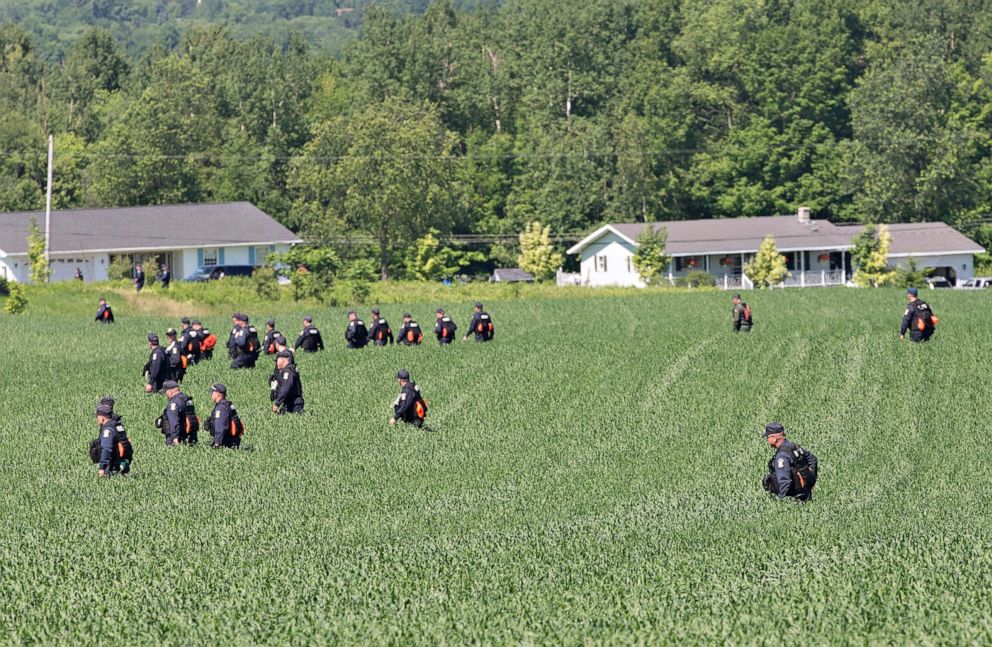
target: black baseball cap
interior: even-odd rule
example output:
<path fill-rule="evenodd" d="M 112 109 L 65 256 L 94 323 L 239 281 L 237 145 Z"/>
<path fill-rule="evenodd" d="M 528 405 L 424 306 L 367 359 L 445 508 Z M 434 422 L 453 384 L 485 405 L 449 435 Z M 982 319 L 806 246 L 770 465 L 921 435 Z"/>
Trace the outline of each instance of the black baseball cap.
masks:
<path fill-rule="evenodd" d="M 376 314 L 376 315 L 380 314 L 380 311 L 378 307 L 375 307 L 371 308 L 371 313 Z"/>
<path fill-rule="evenodd" d="M 99 405 L 104 405 L 110 407 L 112 410 L 115 405 L 115 399 L 109 396 L 102 397 L 99 402 Z"/>
<path fill-rule="evenodd" d="M 202 325 L 201 321 L 197 319 L 193 319 L 192 321 L 192 325 Z"/>
<path fill-rule="evenodd" d="M 353 315 L 357 315 L 356 311 L 354 310 L 349 310 L 347 314 L 350 316 Z"/>
<path fill-rule="evenodd" d="M 909 287 L 907 291 L 907 294 L 914 296 L 918 296 L 918 289 L 915 287 Z"/>
<path fill-rule="evenodd" d="M 166 380 L 163 384 L 163 389 L 169 389 L 178 388 L 180 384 L 174 380 Z"/>
<path fill-rule="evenodd" d="M 184 324 L 190 324 L 191 322 L 189 318 L 187 317 L 182 317 L 181 319 L 181 323 Z"/>
<path fill-rule="evenodd" d="M 481 309 L 484 307 L 482 302 L 476 302 L 475 305 L 476 308 Z"/>
<path fill-rule="evenodd" d="M 311 315 L 305 315 L 303 319 L 306 322 L 312 322 L 313 320 L 313 316 Z"/>
<path fill-rule="evenodd" d="M 95 415 L 101 415 L 109 417 L 113 415 L 113 407 L 105 404 L 101 404 L 96 407 Z"/>
<path fill-rule="evenodd" d="M 292 357 L 292 353 L 288 350 L 282 350 L 284 351 L 280 351 L 276 354 L 276 358 L 284 358 L 291 359 Z"/>
<path fill-rule="evenodd" d="M 242 321 L 247 323 L 249 320 L 248 316 L 242 313 L 238 313 L 235 318 L 239 321 Z"/>
<path fill-rule="evenodd" d="M 437 308 L 436 312 L 440 314 L 444 314 L 445 313 L 444 309 L 439 307 L 440 308 Z"/>
<path fill-rule="evenodd" d="M 267 325 L 275 327 L 275 320 L 273 319 L 268 319 L 266 322 Z"/>
<path fill-rule="evenodd" d="M 777 422 L 769 422 L 765 427 L 762 437 L 768 438 L 766 437 L 773 435 L 780 434 L 785 435 L 785 430 L 783 425 Z"/>
<path fill-rule="evenodd" d="M 407 380 L 409 379 L 410 375 L 407 369 L 401 369 L 397 372 L 396 376 L 398 379 Z"/>
<path fill-rule="evenodd" d="M 147 338 L 148 341 L 154 343 L 158 343 L 159 341 L 157 334 L 153 333 L 148 333 Z"/>
<path fill-rule="evenodd" d="M 166 331 L 166 336 L 169 337 L 175 337 L 177 333 L 176 330 L 170 327 Z"/>
<path fill-rule="evenodd" d="M 412 316 L 409 312 L 405 312 L 404 314 L 403 312 L 403 318 L 412 318 Z"/>
<path fill-rule="evenodd" d="M 226 395 L 227 391 L 226 386 L 221 383 L 217 383 L 211 386 L 211 392 L 217 392 L 223 394 L 221 395 Z"/>

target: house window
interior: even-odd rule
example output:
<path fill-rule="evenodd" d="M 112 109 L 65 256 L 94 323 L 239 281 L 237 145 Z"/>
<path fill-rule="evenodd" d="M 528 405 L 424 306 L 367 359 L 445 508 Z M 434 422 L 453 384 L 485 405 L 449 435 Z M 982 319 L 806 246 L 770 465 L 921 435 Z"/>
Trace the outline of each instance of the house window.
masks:
<path fill-rule="evenodd" d="M 218 248 L 203 248 L 203 265 L 217 265 L 218 263 L 219 252 Z"/>
<path fill-rule="evenodd" d="M 628 256 L 626 259 L 627 268 L 627 272 L 629 273 L 633 273 L 634 271 L 632 256 Z"/>
<path fill-rule="evenodd" d="M 595 258 L 595 262 L 597 271 L 602 272 L 607 272 L 607 255 L 597 255 Z"/>
<path fill-rule="evenodd" d="M 265 264 L 265 260 L 269 252 L 269 246 L 256 246 L 254 254 L 254 264 L 257 266 L 261 266 Z"/>

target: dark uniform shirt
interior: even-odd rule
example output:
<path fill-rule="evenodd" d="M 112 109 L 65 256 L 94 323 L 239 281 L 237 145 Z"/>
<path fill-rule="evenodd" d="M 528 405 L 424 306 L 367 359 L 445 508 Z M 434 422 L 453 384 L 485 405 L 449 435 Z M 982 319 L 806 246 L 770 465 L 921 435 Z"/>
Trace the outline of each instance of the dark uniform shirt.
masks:
<path fill-rule="evenodd" d="M 178 341 L 171 341 L 165 350 L 168 361 L 169 368 L 172 379 L 178 382 L 182 381 L 185 374 L 185 369 L 182 363 L 183 354 Z"/>
<path fill-rule="evenodd" d="M 126 474 L 130 469 L 130 462 L 133 456 L 133 449 L 128 437 L 122 420 L 119 416 L 115 415 L 100 427 L 100 450 L 99 469 L 107 473 L 120 472 Z"/>
<path fill-rule="evenodd" d="M 397 339 L 397 343 L 408 345 L 417 345 L 422 342 L 423 336 L 422 330 L 419 325 L 414 319 L 404 323 L 399 332 Z"/>
<path fill-rule="evenodd" d="M 368 343 L 368 331 L 364 321 L 358 318 L 354 320 L 350 321 L 345 333 L 345 339 L 348 348 L 356 349 L 357 348 L 363 348 Z"/>
<path fill-rule="evenodd" d="M 752 325 L 751 320 L 745 318 L 745 313 L 747 308 L 747 304 L 743 302 L 734 305 L 733 311 L 733 326 L 735 331 L 749 331 Z"/>
<path fill-rule="evenodd" d="M 262 340 L 262 348 L 264 353 L 270 355 L 275 354 L 277 351 L 275 345 L 275 340 L 280 334 L 277 330 L 267 331 Z"/>
<path fill-rule="evenodd" d="M 136 287 L 136 291 L 139 291 L 143 288 L 145 280 L 145 275 L 142 270 L 138 270 L 135 274 L 135 276 L 133 280 Z"/>
<path fill-rule="evenodd" d="M 102 323 L 114 323 L 114 317 L 111 306 L 108 303 L 99 307 L 95 319 L 96 321 Z"/>
<path fill-rule="evenodd" d="M 154 391 L 160 391 L 164 382 L 169 379 L 169 366 L 165 351 L 159 346 L 155 346 L 151 351 L 148 362 L 145 365 L 143 373 L 147 375 L 147 383 L 152 385 Z"/>
<path fill-rule="evenodd" d="M 490 315 L 483 311 L 479 312 L 475 312 L 470 323 L 470 331 L 474 333 L 475 337 L 475 341 L 480 342 L 490 341 L 494 336 L 494 327 Z"/>
<path fill-rule="evenodd" d="M 419 427 L 423 424 L 424 418 L 426 414 L 426 403 L 422 396 L 419 388 L 413 381 L 408 381 L 402 388 L 401 392 L 393 404 L 394 416 L 397 420 L 401 420 Z"/>
<path fill-rule="evenodd" d="M 294 344 L 294 350 L 302 347 L 304 352 L 314 352 L 324 350 L 324 345 L 319 330 L 315 327 L 311 325 L 306 325 L 302 330 Z"/>
<path fill-rule="evenodd" d="M 182 334 L 179 339 L 179 346 L 183 354 L 186 355 L 190 364 L 194 364 L 200 360 L 201 352 L 201 343 L 202 337 L 200 332 L 190 327 L 183 330 Z"/>
<path fill-rule="evenodd" d="M 928 303 L 918 299 L 909 303 L 903 317 L 901 325 L 900 334 L 905 335 L 909 330 L 911 340 L 919 342 L 928 340 L 932 335 L 934 331 L 933 320 L 933 312 Z M 922 331 L 920 328 L 920 323 L 922 323 Z"/>
<path fill-rule="evenodd" d="M 241 327 L 238 326 L 234 326 L 229 334 L 227 345 L 229 358 L 234 359 L 237 355 L 235 340 L 236 336 Z"/>
<path fill-rule="evenodd" d="M 434 332 L 440 344 L 450 344 L 453 340 L 458 327 L 451 318 L 447 316 L 443 316 L 437 320 L 435 327 Z"/>
<path fill-rule="evenodd" d="M 234 336 L 234 342 L 235 356 L 230 368 L 249 368 L 254 367 L 258 357 L 260 349 L 260 342 L 257 335 L 257 331 L 254 326 L 247 326 L 243 328 L 239 328 L 237 332 Z"/>
<path fill-rule="evenodd" d="M 275 375 L 276 381 L 273 403 L 280 408 L 280 412 L 302 413 L 304 406 L 303 391 L 299 375 L 295 365 L 290 364 L 281 370 L 277 370 Z"/>
<path fill-rule="evenodd" d="M 388 344 L 393 344 L 394 340 L 392 331 L 387 321 L 380 317 L 375 319 L 367 337 L 368 341 L 377 346 L 385 346 Z"/>
<path fill-rule="evenodd" d="M 196 418 L 195 406 L 192 398 L 185 393 L 179 392 L 170 399 L 163 413 L 162 420 L 162 432 L 165 436 L 165 445 L 170 446 L 177 442 L 192 444 L 197 443 L 198 422 Z"/>
<path fill-rule="evenodd" d="M 163 288 L 168 288 L 171 281 L 171 274 L 169 270 L 164 270 L 160 273 L 159 278 L 160 282 Z"/>
<path fill-rule="evenodd" d="M 210 429 L 212 437 L 212 447 L 236 447 L 240 445 L 240 437 L 233 434 L 232 424 L 238 417 L 237 410 L 228 399 L 223 399 L 216 403 L 210 417 Z"/>
<path fill-rule="evenodd" d="M 768 476 L 766 476 L 766 489 L 780 498 L 791 496 L 804 501 L 811 497 L 812 488 L 815 483 L 818 466 L 816 456 L 788 440 L 784 440 L 768 464 Z"/>

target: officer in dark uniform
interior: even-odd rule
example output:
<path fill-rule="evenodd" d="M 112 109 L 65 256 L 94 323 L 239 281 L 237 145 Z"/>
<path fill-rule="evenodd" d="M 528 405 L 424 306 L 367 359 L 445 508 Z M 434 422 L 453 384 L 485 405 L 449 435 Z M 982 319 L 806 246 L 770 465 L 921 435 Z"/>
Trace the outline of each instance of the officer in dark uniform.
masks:
<path fill-rule="evenodd" d="M 732 314 L 733 326 L 734 332 L 750 332 L 752 327 L 751 313 L 750 308 L 747 304 L 742 301 L 740 294 L 735 294 L 732 299 L 733 307 Z"/>
<path fill-rule="evenodd" d="M 162 264 L 158 279 L 160 282 L 163 289 L 168 289 L 171 281 L 171 274 L 169 266 L 166 264 Z"/>
<path fill-rule="evenodd" d="M 169 377 L 169 367 L 167 358 L 165 352 L 159 345 L 159 337 L 154 333 L 149 333 L 147 337 L 151 351 L 148 362 L 144 365 L 142 372 L 147 378 L 147 382 L 145 388 L 145 393 L 159 392 L 163 389 L 163 384 Z"/>
<path fill-rule="evenodd" d="M 443 308 L 438 308 L 436 312 L 436 323 L 434 332 L 440 344 L 445 345 L 449 344 L 453 341 L 457 330 L 457 326 L 451 318 L 446 315 Z"/>
<path fill-rule="evenodd" d="M 168 362 L 171 379 L 181 383 L 186 371 L 186 366 L 184 362 L 185 355 L 180 347 L 180 345 L 176 338 L 177 332 L 174 328 L 169 328 L 166 332 L 168 343 L 165 349 L 165 352 Z"/>
<path fill-rule="evenodd" d="M 310 315 L 305 315 L 303 322 L 303 328 L 294 345 L 294 350 L 302 348 L 304 352 L 310 353 L 324 350 L 324 345 L 319 330 L 312 325 L 313 317 Z"/>
<path fill-rule="evenodd" d="M 240 328 L 239 323 L 239 317 L 242 316 L 238 311 L 232 315 L 232 329 L 229 335 L 228 342 L 227 340 L 228 355 L 230 359 L 234 359 L 237 355 L 234 340 Z"/>
<path fill-rule="evenodd" d="M 140 292 L 143 288 L 145 281 L 145 275 L 140 264 L 135 265 L 134 274 L 132 281 L 136 288 L 136 292 Z"/>
<path fill-rule="evenodd" d="M 97 440 L 99 452 L 97 458 L 99 477 L 107 477 L 114 473 L 129 474 L 131 462 L 133 458 L 133 448 L 128 438 L 122 420 L 113 412 L 113 405 L 101 401 L 96 410 L 96 416 L 100 429 L 99 436 Z"/>
<path fill-rule="evenodd" d="M 299 375 L 296 366 L 290 363 L 290 356 L 288 351 L 280 351 L 276 357 L 276 380 L 272 409 L 273 413 L 302 413 L 304 409 L 303 391 Z"/>
<path fill-rule="evenodd" d="M 194 444 L 198 441 L 199 421 L 196 415 L 195 406 L 192 398 L 180 390 L 178 383 L 172 380 L 167 380 L 164 385 L 168 402 L 162 416 L 155 422 L 165 437 L 165 446 L 173 446 L 181 444 Z"/>
<path fill-rule="evenodd" d="M 275 345 L 274 336 L 280 334 L 279 332 L 275 330 L 275 319 L 268 319 L 266 322 L 266 331 L 262 341 L 262 348 L 264 353 L 268 355 L 274 355 L 277 351 Z"/>
<path fill-rule="evenodd" d="M 802 502 L 811 500 L 813 488 L 817 480 L 818 465 L 816 456 L 792 442 L 786 439 L 784 427 L 780 423 L 772 422 L 765 426 L 763 436 L 776 451 L 768 465 L 768 471 L 763 480 L 764 489 L 779 498 L 791 497 Z"/>
<path fill-rule="evenodd" d="M 288 340 L 280 333 L 276 333 L 274 340 L 276 348 L 276 354 L 283 351 L 289 353 L 289 363 L 295 365 L 295 352 L 288 347 Z"/>
<path fill-rule="evenodd" d="M 244 431 L 244 426 L 235 407 L 227 398 L 226 386 L 221 383 L 213 385 L 210 392 L 211 398 L 215 405 L 209 419 L 210 430 L 213 438 L 211 448 L 239 447 Z"/>
<path fill-rule="evenodd" d="M 377 308 L 371 308 L 372 320 L 372 327 L 369 332 L 367 340 L 375 346 L 384 346 L 393 344 L 394 340 L 392 331 L 386 319 L 380 316 L 380 310 Z"/>
<path fill-rule="evenodd" d="M 359 318 L 354 310 L 348 312 L 349 324 L 345 333 L 345 340 L 349 349 L 356 349 L 365 347 L 368 342 L 368 331 L 364 321 Z"/>
<path fill-rule="evenodd" d="M 181 318 L 182 334 L 179 340 L 179 346 L 182 352 L 187 358 L 188 364 L 195 364 L 200 360 L 201 350 L 201 340 L 198 331 L 192 328 L 190 319 L 186 317 Z"/>
<path fill-rule="evenodd" d="M 903 317 L 900 332 L 900 340 L 904 340 L 907 330 L 910 334 L 910 339 L 914 342 L 927 342 L 932 336 L 935 329 L 936 318 L 928 303 L 918 298 L 918 288 L 910 287 L 907 292 L 908 305 Z"/>
<path fill-rule="evenodd" d="M 212 360 L 213 349 L 216 344 L 217 339 L 208 329 L 203 326 L 200 320 L 194 319 L 192 322 L 192 329 L 197 333 L 197 337 L 200 345 L 200 350 L 198 360 Z"/>
<path fill-rule="evenodd" d="M 396 376 L 398 382 L 401 388 L 401 392 L 393 404 L 394 413 L 389 422 L 391 426 L 402 420 L 412 425 L 418 429 L 423 425 L 427 411 L 427 404 L 422 395 L 419 387 L 410 380 L 409 372 L 405 369 L 401 369 Z"/>
<path fill-rule="evenodd" d="M 238 330 L 234 337 L 234 346 L 236 354 L 231 364 L 231 369 L 248 368 L 253 368 L 257 361 L 260 350 L 260 341 L 257 335 L 257 330 L 249 324 L 248 316 L 239 313 L 237 318 L 238 324 Z"/>
<path fill-rule="evenodd" d="M 99 306 L 96 314 L 95 321 L 106 324 L 114 323 L 114 317 L 112 309 L 104 298 L 99 299 Z"/>
<path fill-rule="evenodd" d="M 399 332 L 397 343 L 409 346 L 422 344 L 423 339 L 423 332 L 418 323 L 412 318 L 409 312 L 403 314 L 403 325 Z"/>
<path fill-rule="evenodd" d="M 467 341 L 470 333 L 475 333 L 475 342 L 487 342 L 492 340 L 494 336 L 494 328 L 492 320 L 489 314 L 485 312 L 481 302 L 475 303 L 475 311 L 471 320 L 469 329 L 463 337 L 463 341 Z"/>

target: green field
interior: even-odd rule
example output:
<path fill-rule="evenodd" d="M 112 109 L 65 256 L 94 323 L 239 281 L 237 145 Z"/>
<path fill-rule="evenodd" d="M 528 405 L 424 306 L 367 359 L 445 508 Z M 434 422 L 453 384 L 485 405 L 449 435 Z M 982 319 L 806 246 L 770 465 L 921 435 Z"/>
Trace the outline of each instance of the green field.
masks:
<path fill-rule="evenodd" d="M 178 323 L 178 316 L 132 315 L 121 305 L 113 328 L 91 324 L 91 304 L 68 300 L 63 312 L 35 293 L 26 315 L 0 317 L 3 487 L 0 496 L 0 641 L 10 643 L 230 644 L 234 643 L 547 644 L 606 643 L 989 643 L 992 639 L 992 526 L 986 461 L 992 396 L 987 345 L 992 292 L 927 293 L 942 324 L 929 346 L 897 342 L 904 301 L 901 292 L 838 289 L 748 294 L 757 322 L 752 336 L 731 335 L 729 294 L 683 293 L 497 301 L 487 304 L 499 328 L 494 344 L 344 351 L 344 308 L 312 312 L 333 350 L 300 359 L 308 413 L 298 418 L 268 414 L 268 360 L 253 371 L 233 372 L 222 359 L 194 368 L 185 385 L 205 414 L 209 384 L 223 380 L 248 426 L 247 451 L 213 452 L 207 447 L 167 449 L 153 424 L 164 398 L 142 394 L 143 334 Z M 771 418 L 780 420 L 820 458 L 821 480 L 810 506 L 768 499 L 759 486 L 770 452 L 758 433 Z M 92 409 L 104 393 L 116 396 L 136 450 L 134 477 L 98 480 L 85 448 L 97 431 Z M 432 433 L 387 427 L 399 367 L 408 367 L 430 401 Z M 302 310 L 251 312 L 255 322 L 276 315 L 288 336 L 297 334 Z M 436 302 L 408 305 L 421 322 L 430 323 Z M 445 304 L 464 327 L 472 301 Z M 228 317 L 213 313 L 205 322 L 226 337 Z M 382 308 L 397 330 L 405 305 Z"/>

